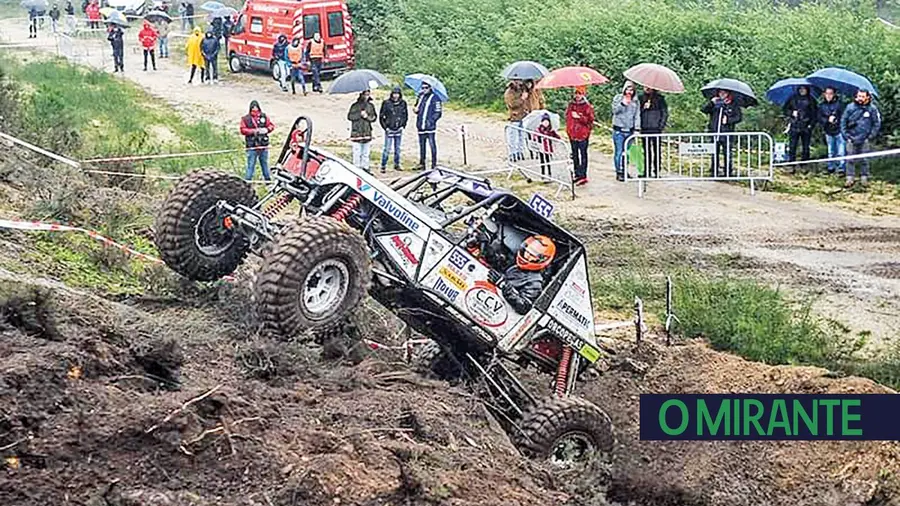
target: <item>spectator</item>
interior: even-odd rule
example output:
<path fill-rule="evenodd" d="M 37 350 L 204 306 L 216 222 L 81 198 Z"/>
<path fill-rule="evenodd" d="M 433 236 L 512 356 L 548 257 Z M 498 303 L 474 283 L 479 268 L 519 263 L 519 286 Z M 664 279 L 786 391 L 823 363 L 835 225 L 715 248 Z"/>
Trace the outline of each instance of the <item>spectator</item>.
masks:
<path fill-rule="evenodd" d="M 641 133 L 650 135 L 663 133 L 666 127 L 668 118 L 668 108 L 665 98 L 658 91 L 648 87 L 644 87 L 644 93 L 639 97 Z M 658 177 L 662 151 L 659 137 L 652 136 L 643 138 L 644 161 L 645 169 L 650 177 Z"/>
<path fill-rule="evenodd" d="M 210 26 L 207 31 L 211 31 L 217 40 L 221 40 L 224 32 L 223 27 L 223 21 L 221 17 L 217 17 L 212 19 Z"/>
<path fill-rule="evenodd" d="M 185 16 L 187 20 L 189 28 L 193 31 L 195 27 L 194 20 L 194 14 L 195 12 L 193 4 L 190 2 L 185 2 Z"/>
<path fill-rule="evenodd" d="M 624 181 L 626 140 L 632 135 L 641 130 L 641 112 L 635 92 L 635 84 L 630 81 L 625 81 L 621 93 L 615 96 L 612 103 L 612 115 L 614 151 L 614 162 L 617 181 Z"/>
<path fill-rule="evenodd" d="M 97 0 L 91 0 L 86 9 L 86 14 L 89 21 L 89 29 L 96 29 L 100 28 L 101 15 L 99 10 L 100 8 Z"/>
<path fill-rule="evenodd" d="M 181 28 L 182 32 L 188 32 L 188 19 L 186 16 L 186 3 L 180 1 L 178 8 L 178 16 L 181 20 Z"/>
<path fill-rule="evenodd" d="M 552 176 L 550 161 L 553 158 L 555 139 L 559 141 L 560 137 L 552 127 L 550 113 L 544 113 L 541 118 L 540 126 L 538 126 L 537 133 L 541 134 L 542 148 L 539 153 L 539 157 L 541 165 L 541 174 L 544 182 L 549 182 L 548 178 Z"/>
<path fill-rule="evenodd" d="M 586 97 L 586 88 L 582 86 L 575 89 L 574 95 L 566 110 L 566 131 L 570 141 L 574 168 L 574 185 L 581 186 L 588 183 L 587 171 L 588 167 L 588 145 L 595 117 L 593 106 L 589 102 Z"/>
<path fill-rule="evenodd" d="M 29 38 L 37 38 L 38 26 L 38 12 L 37 7 L 33 6 L 28 10 L 29 28 Z"/>
<path fill-rule="evenodd" d="M 302 43 L 302 37 L 296 36 L 287 50 L 288 59 L 291 67 L 290 75 L 292 94 L 296 94 L 296 89 L 295 85 L 299 81 L 301 85 L 303 95 L 306 96 L 307 94 L 305 77 L 303 73 L 303 68 L 306 63 L 305 54 Z"/>
<path fill-rule="evenodd" d="M 431 158 L 431 168 L 435 170 L 437 162 L 436 131 L 437 122 L 442 117 L 442 103 L 439 97 L 434 94 L 429 83 L 423 83 L 414 108 L 417 118 L 416 124 L 419 138 L 420 160 L 418 170 L 424 170 L 426 163 L 426 144 L 430 144 Z"/>
<path fill-rule="evenodd" d="M 542 90 L 535 87 L 534 81 L 529 79 L 524 81 L 524 91 L 528 94 L 527 107 L 527 112 L 529 113 L 538 110 L 546 109 L 546 102 Z"/>
<path fill-rule="evenodd" d="M 168 21 L 164 20 L 160 20 L 157 26 L 158 40 L 158 45 L 159 57 L 168 59 L 169 55 L 168 38 L 170 26 Z"/>
<path fill-rule="evenodd" d="M 524 139 L 524 132 L 522 129 L 522 120 L 527 114 L 528 100 L 529 96 L 525 89 L 523 82 L 519 80 L 511 80 L 508 84 L 504 94 L 504 98 L 508 113 L 509 128 L 507 128 L 507 142 L 509 157 L 510 161 L 515 162 L 523 159 Z"/>
<path fill-rule="evenodd" d="M 220 48 L 220 42 L 212 30 L 208 30 L 204 38 L 201 43 L 201 50 L 205 64 L 205 72 L 208 84 L 218 83 L 218 55 Z"/>
<path fill-rule="evenodd" d="M 240 132 L 245 138 L 245 146 L 247 150 L 247 167 L 245 180 L 253 180 L 257 159 L 261 168 L 263 177 L 266 181 L 270 180 L 268 161 L 269 134 L 276 128 L 266 114 L 262 112 L 257 101 L 252 99 L 249 108 L 249 114 L 243 117 L 241 121 Z"/>
<path fill-rule="evenodd" d="M 701 111 L 709 115 L 708 131 L 717 134 L 734 132 L 736 125 L 742 121 L 742 111 L 732 92 L 725 90 L 718 90 L 716 95 L 702 107 Z M 725 174 L 731 177 L 733 170 L 731 144 L 730 136 L 715 135 L 716 148 L 712 160 L 711 177 L 717 177 L 721 175 L 720 159 L 724 154 L 726 170 Z"/>
<path fill-rule="evenodd" d="M 226 50 L 226 54 L 228 54 L 228 42 L 232 34 L 234 26 L 234 22 L 232 16 L 229 15 L 224 18 L 223 23 L 223 27 L 224 47 Z"/>
<path fill-rule="evenodd" d="M 288 47 L 289 45 L 287 37 L 283 34 L 279 34 L 272 50 L 272 59 L 274 60 L 274 64 L 279 67 L 279 81 L 282 92 L 288 92 L 287 81 L 291 73 L 289 64 Z"/>
<path fill-rule="evenodd" d="M 70 0 L 68 0 L 65 8 L 66 16 L 66 29 L 67 33 L 73 33 L 75 30 L 75 25 L 76 21 L 75 16 L 75 9 Z"/>
<path fill-rule="evenodd" d="M 152 67 L 154 71 L 156 70 L 155 57 L 155 49 L 158 37 L 156 31 L 148 20 L 144 20 L 142 28 L 138 34 L 139 40 L 143 48 L 144 65 L 142 70 L 146 71 L 148 70 L 147 66 L 148 54 L 152 63 Z"/>
<path fill-rule="evenodd" d="M 351 121 L 351 141 L 354 165 L 370 172 L 370 152 L 372 137 L 372 124 L 377 120 L 377 116 L 375 108 L 372 102 L 370 91 L 367 90 L 360 93 L 357 101 L 352 104 L 348 112 L 347 120 Z"/>
<path fill-rule="evenodd" d="M 205 69 L 204 71 L 205 61 L 201 49 L 203 35 L 199 27 L 195 27 L 191 35 L 186 42 L 186 50 L 187 62 L 190 68 L 190 74 L 188 84 L 192 83 L 196 71 L 199 67 L 201 71 L 200 79 L 202 83 L 205 79 Z"/>
<path fill-rule="evenodd" d="M 313 80 L 313 92 L 322 93 L 321 80 L 321 72 L 324 59 L 326 56 L 326 47 L 321 37 L 320 33 L 316 32 L 310 41 L 307 46 L 307 59 L 310 63 Z"/>
<path fill-rule="evenodd" d="M 801 85 L 784 106 L 783 110 L 789 121 L 789 161 L 795 161 L 798 143 L 801 145 L 801 158 L 804 162 L 810 158 L 810 145 L 812 129 L 814 128 L 817 116 L 817 104 L 810 94 L 809 88 Z"/>
<path fill-rule="evenodd" d="M 845 156 L 846 150 L 846 144 L 844 138 L 841 133 L 841 119 L 843 111 L 843 106 L 837 93 L 834 88 L 826 88 L 823 94 L 823 99 L 818 108 L 818 121 L 821 125 L 825 134 L 825 138 L 828 151 L 828 158 L 839 158 Z M 842 160 L 840 161 L 829 161 L 827 165 L 829 173 L 837 173 L 844 175 L 846 166 L 846 162 Z"/>
<path fill-rule="evenodd" d="M 401 170 L 400 163 L 400 156 L 402 136 L 403 131 L 407 124 L 408 120 L 408 109 L 407 104 L 402 96 L 401 87 L 394 87 L 389 98 L 382 103 L 379 117 L 381 125 L 385 132 L 385 137 L 381 162 L 381 172 L 385 173 L 391 147 L 393 147 L 394 170 L 398 171 Z"/>
<path fill-rule="evenodd" d="M 109 24 L 107 38 L 111 45 L 114 62 L 114 72 L 124 72 L 124 33 L 121 27 L 113 24 Z"/>
<path fill-rule="evenodd" d="M 58 29 L 58 25 L 60 17 L 60 11 L 57 4 L 55 2 L 49 12 L 49 16 L 51 21 L 51 28 L 53 34 L 57 33 Z"/>
<path fill-rule="evenodd" d="M 879 111 L 873 103 L 870 91 L 859 89 L 856 94 L 855 100 L 847 106 L 841 119 L 840 126 L 841 134 L 847 142 L 847 150 L 849 156 L 867 153 L 870 141 L 877 136 L 881 127 L 881 116 Z M 869 159 L 863 158 L 860 162 L 860 181 L 863 186 L 868 185 L 869 167 Z M 845 186 L 849 187 L 854 184 L 856 160 L 850 160 L 847 164 L 846 182 Z"/>
<path fill-rule="evenodd" d="M 90 4 L 90 0 L 83 0 L 82 3 L 81 8 L 82 12 L 86 15 L 87 11 L 87 8 Z"/>

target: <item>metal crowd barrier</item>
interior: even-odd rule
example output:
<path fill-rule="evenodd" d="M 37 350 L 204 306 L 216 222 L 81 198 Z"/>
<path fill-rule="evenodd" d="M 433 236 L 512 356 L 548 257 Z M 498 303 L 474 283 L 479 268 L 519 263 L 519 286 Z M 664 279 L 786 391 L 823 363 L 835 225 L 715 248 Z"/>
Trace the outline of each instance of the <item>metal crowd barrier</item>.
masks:
<path fill-rule="evenodd" d="M 643 196 L 646 183 L 652 181 L 749 181 L 750 193 L 755 194 L 756 181 L 773 181 L 774 171 L 774 143 L 771 136 L 764 132 L 734 132 L 730 133 L 690 133 L 634 134 L 626 140 L 623 154 L 625 165 L 625 182 L 637 182 L 639 198 Z"/>
<path fill-rule="evenodd" d="M 493 169 L 474 172 L 478 174 L 507 173 L 507 180 L 517 173 L 526 178 L 529 183 L 535 180 L 558 185 L 554 197 L 558 197 L 563 190 L 568 190 L 574 200 L 573 167 L 569 142 L 564 139 L 550 137 L 524 128 L 511 125 L 506 125 L 505 131 L 507 142 L 507 167 L 502 169 Z"/>

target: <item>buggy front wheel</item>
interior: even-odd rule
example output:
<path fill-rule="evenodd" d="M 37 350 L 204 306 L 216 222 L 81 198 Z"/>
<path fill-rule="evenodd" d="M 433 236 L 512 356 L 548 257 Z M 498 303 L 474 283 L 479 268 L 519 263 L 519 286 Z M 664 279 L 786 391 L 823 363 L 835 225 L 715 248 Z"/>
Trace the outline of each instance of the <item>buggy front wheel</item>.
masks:
<path fill-rule="evenodd" d="M 527 455 L 540 459 L 545 459 L 556 466 L 565 467 L 583 464 L 592 459 L 598 458 L 604 460 L 610 459 L 615 445 L 615 440 L 612 423 L 608 415 L 597 406 L 590 402 L 576 397 L 552 397 L 534 405 L 524 414 L 520 427 L 518 446 Z"/>

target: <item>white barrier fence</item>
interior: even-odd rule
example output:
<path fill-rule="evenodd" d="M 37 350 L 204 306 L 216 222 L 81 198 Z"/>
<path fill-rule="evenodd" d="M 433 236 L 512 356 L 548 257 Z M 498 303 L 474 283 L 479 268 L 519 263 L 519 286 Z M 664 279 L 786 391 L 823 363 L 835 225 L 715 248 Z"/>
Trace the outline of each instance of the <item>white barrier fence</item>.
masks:
<path fill-rule="evenodd" d="M 574 200 L 573 167 L 569 142 L 564 139 L 544 135 L 524 128 L 511 125 L 506 125 L 505 130 L 507 142 L 507 167 L 502 169 L 494 169 L 474 172 L 478 174 L 507 173 L 507 180 L 517 173 L 530 182 L 534 180 L 557 185 L 556 198 L 564 190 L 568 190 Z"/>
<path fill-rule="evenodd" d="M 634 134 L 625 141 L 624 157 L 626 182 L 637 182 L 638 196 L 642 196 L 647 182 L 728 181 L 748 181 L 751 194 L 755 194 L 755 186 L 758 181 L 772 181 L 774 176 L 774 143 L 771 136 L 764 132 L 734 132 L 730 133 L 690 133 Z"/>

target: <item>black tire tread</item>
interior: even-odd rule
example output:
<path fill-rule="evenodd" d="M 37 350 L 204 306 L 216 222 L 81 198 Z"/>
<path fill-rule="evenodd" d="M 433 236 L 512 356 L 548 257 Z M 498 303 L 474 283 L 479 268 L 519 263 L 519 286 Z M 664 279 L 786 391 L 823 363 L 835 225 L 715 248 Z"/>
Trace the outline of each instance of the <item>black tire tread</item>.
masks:
<path fill-rule="evenodd" d="M 191 173 L 176 186 L 164 202 L 154 224 L 154 233 L 156 245 L 162 259 L 173 270 L 190 279 L 198 281 L 212 281 L 232 273 L 243 261 L 249 250 L 249 244 L 245 237 L 237 238 L 233 246 L 216 257 L 209 257 L 199 252 L 194 241 L 194 229 L 197 221 L 208 208 L 220 200 L 253 207 L 258 199 L 252 187 L 241 178 L 217 171 L 208 170 Z"/>
<path fill-rule="evenodd" d="M 262 333 L 281 339 L 290 339 L 307 330 L 314 330 L 317 335 L 328 335 L 342 325 L 344 318 L 358 308 L 362 301 L 371 280 L 371 264 L 366 243 L 361 234 L 344 223 L 329 217 L 315 217 L 300 220 L 287 230 L 264 260 L 256 282 L 255 295 Z M 300 308 L 299 297 L 306 274 L 321 260 L 340 256 L 347 260 L 351 277 L 341 309 L 329 318 L 321 321 L 314 321 L 307 319 Z"/>
<path fill-rule="evenodd" d="M 596 450 L 612 455 L 616 443 L 611 419 L 602 409 L 587 400 L 576 397 L 558 397 L 554 396 L 538 403 L 525 413 L 520 426 L 521 432 L 517 440 L 520 449 L 528 455 L 543 459 L 548 457 L 554 443 L 561 435 L 569 430 L 579 430 L 593 437 Z"/>

